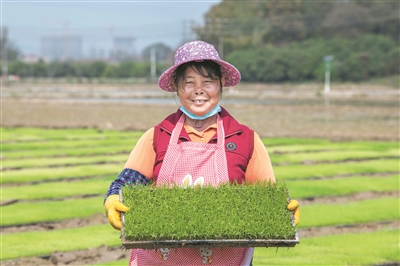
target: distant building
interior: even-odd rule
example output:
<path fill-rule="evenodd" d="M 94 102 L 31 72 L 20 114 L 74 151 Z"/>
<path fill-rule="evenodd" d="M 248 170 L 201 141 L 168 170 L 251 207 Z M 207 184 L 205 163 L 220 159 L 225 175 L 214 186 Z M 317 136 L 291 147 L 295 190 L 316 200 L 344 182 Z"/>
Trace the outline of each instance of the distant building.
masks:
<path fill-rule="evenodd" d="M 24 54 L 22 58 L 22 61 L 26 63 L 35 63 L 40 62 L 38 61 L 42 58 L 41 57 L 33 54 Z"/>
<path fill-rule="evenodd" d="M 47 61 L 53 61 L 57 60 L 61 61 L 74 60 L 80 60 L 82 57 L 82 39 L 80 36 L 68 35 L 62 36 L 43 36 L 41 39 L 41 54 L 43 58 Z"/>
<path fill-rule="evenodd" d="M 135 58 L 136 54 L 134 42 L 135 42 L 135 37 L 125 36 L 123 37 L 115 37 L 113 40 L 113 48 L 111 54 L 111 59 L 114 61 L 118 61 L 118 62 Z"/>

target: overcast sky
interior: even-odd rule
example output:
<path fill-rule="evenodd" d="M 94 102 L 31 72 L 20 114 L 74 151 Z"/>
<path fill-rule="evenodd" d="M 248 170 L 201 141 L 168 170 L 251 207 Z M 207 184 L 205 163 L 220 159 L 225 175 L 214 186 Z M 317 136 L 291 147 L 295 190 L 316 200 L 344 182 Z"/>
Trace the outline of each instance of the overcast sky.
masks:
<path fill-rule="evenodd" d="M 9 39 L 25 54 L 33 54 L 40 55 L 40 36 L 61 35 L 67 34 L 83 36 L 83 53 L 87 56 L 92 49 L 103 49 L 108 52 L 111 47 L 112 37 L 125 36 L 132 36 L 136 38 L 135 45 L 139 54 L 143 48 L 156 42 L 162 42 L 174 49 L 178 47 L 184 38 L 193 38 L 189 30 L 191 24 L 204 25 L 204 14 L 208 12 L 211 7 L 222 1 L 117 1 L 75 1 L 71 0 L 59 1 L 52 0 L 42 1 L 1 0 L 1 24 L 8 27 Z"/>

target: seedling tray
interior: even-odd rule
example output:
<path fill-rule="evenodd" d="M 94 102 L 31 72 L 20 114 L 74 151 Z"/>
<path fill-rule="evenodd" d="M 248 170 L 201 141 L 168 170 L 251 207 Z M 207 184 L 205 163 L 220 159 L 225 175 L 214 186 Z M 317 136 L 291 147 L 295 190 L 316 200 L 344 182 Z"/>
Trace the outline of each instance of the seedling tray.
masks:
<path fill-rule="evenodd" d="M 288 190 L 285 183 L 271 184 L 264 183 L 241 186 L 223 185 L 217 188 L 211 187 L 195 188 L 167 187 L 140 187 L 126 186 L 120 192 L 120 200 L 130 208 L 128 212 L 122 215 L 123 226 L 121 232 L 122 246 L 127 249 L 137 248 L 146 249 L 172 248 L 207 247 L 293 247 L 300 242 L 293 221 L 293 214 L 285 208 L 289 200 Z"/>

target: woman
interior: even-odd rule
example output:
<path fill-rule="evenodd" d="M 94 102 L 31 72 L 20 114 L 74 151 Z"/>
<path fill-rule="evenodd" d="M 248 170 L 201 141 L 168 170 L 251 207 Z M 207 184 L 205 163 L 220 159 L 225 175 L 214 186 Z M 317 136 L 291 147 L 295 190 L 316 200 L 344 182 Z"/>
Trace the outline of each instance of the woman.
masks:
<path fill-rule="evenodd" d="M 119 201 L 118 190 L 126 184 L 147 184 L 153 181 L 156 185 L 171 184 L 180 184 L 187 185 L 192 180 L 184 180 L 184 176 L 203 177 L 196 180 L 200 185 L 209 184 L 216 186 L 224 182 L 249 183 L 259 181 L 276 182 L 269 156 L 258 134 L 246 126 L 239 123 L 223 108 L 219 104 L 224 86 L 233 86 L 240 82 L 240 73 L 234 66 L 220 59 L 217 52 L 213 46 L 201 41 L 194 41 L 185 44 L 178 49 L 175 55 L 174 64 L 160 76 L 159 87 L 163 90 L 176 93 L 182 105 L 177 112 L 170 115 L 158 125 L 148 130 L 140 139 L 131 153 L 124 169 L 119 176 L 111 185 L 108 191 L 105 202 L 105 210 L 112 226 L 116 229 L 121 229 L 120 212 L 125 212 L 129 209 Z M 250 265 L 253 253 L 253 248 L 229 248 L 205 249 L 193 248 L 180 248 L 172 251 L 168 249 L 150 250 L 132 249 L 130 265 L 201 265 L 210 263 L 216 265 Z M 295 211 L 295 224 L 299 219 L 299 210 L 297 201 L 291 201 L 287 208 Z M 204 253 L 211 259 L 204 260 Z"/>

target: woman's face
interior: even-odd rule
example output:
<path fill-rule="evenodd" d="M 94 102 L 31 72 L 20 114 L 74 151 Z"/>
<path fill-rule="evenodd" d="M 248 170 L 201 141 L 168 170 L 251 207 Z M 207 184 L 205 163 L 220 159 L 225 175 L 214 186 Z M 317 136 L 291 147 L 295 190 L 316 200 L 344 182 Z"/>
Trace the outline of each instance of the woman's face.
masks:
<path fill-rule="evenodd" d="M 205 77 L 201 75 L 195 71 L 189 66 L 186 70 L 185 74 L 179 83 L 178 94 L 180 101 L 185 108 L 191 113 L 198 116 L 202 116 L 208 113 L 219 103 L 221 92 L 221 87 L 219 79 L 214 80 L 209 77 Z M 222 83 L 224 80 L 222 77 Z"/>

